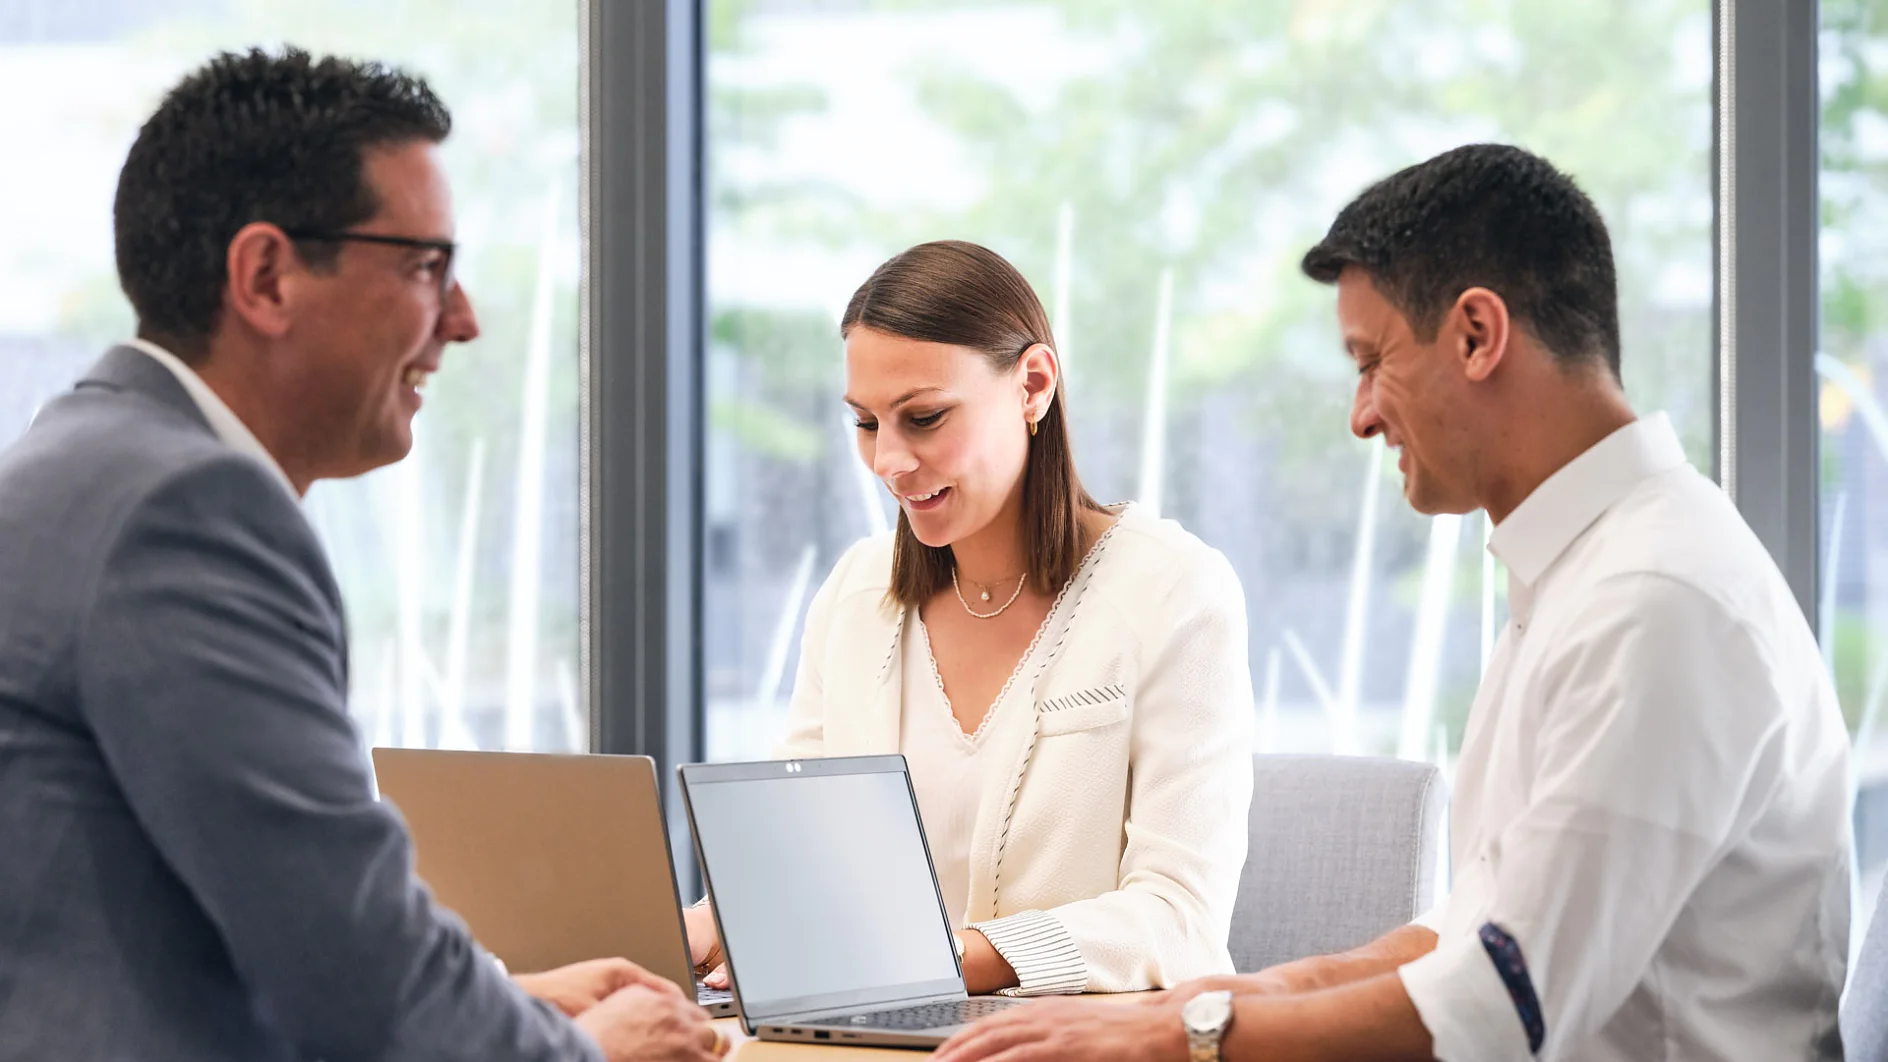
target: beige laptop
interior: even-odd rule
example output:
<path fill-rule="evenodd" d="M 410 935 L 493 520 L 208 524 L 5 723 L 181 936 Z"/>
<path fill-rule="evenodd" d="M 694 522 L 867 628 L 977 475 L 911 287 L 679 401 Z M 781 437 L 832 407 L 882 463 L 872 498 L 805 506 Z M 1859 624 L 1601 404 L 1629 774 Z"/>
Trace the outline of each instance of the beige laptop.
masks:
<path fill-rule="evenodd" d="M 677 984 L 718 1015 L 735 1012 L 731 995 L 698 985 L 690 964 L 653 760 L 641 756 L 564 755 L 374 748 L 371 756 L 381 797 L 399 808 L 414 839 L 418 873 L 442 904 L 462 917 L 480 943 L 516 972 L 538 971 L 597 957 L 622 956 Z"/>

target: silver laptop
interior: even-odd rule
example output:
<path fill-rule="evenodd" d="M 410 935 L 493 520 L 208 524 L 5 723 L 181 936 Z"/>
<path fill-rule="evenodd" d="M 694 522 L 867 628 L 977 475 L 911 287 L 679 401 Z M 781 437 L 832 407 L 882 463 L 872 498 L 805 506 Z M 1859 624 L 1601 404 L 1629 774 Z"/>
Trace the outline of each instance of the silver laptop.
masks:
<path fill-rule="evenodd" d="M 414 839 L 417 871 L 443 905 L 461 916 L 479 942 L 515 972 L 538 971 L 597 957 L 622 956 L 675 983 L 718 1017 L 734 1014 L 732 993 L 700 986 L 692 973 L 653 762 L 649 757 L 445 751 L 375 748 L 371 755 L 380 794 L 400 810 Z"/>
<path fill-rule="evenodd" d="M 764 1040 L 900 1047 L 934 1047 L 970 1022 L 1027 1000 L 968 996 L 903 756 L 894 755 L 760 763 L 684 766 L 680 770 L 687 809 L 739 1008 L 749 1034 Z"/>

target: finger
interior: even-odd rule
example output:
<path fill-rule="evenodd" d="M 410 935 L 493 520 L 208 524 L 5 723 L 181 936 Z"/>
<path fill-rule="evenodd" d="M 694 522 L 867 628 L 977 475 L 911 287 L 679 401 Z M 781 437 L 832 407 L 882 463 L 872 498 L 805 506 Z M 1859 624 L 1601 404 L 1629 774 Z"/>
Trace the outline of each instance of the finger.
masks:
<path fill-rule="evenodd" d="M 731 1041 L 723 1029 L 716 1025 L 709 1024 L 698 1034 L 690 1034 L 685 1052 L 686 1058 L 700 1060 L 700 1062 L 713 1062 L 725 1056 L 731 1049 Z"/>
<path fill-rule="evenodd" d="M 1043 1039 L 1048 1033 L 1034 1021 L 1001 1021 L 1011 1015 L 1002 1015 L 997 1019 L 990 1019 L 973 1026 L 948 1040 L 936 1053 L 932 1062 L 974 1062 L 995 1057 L 1003 1052 L 1022 1045 Z"/>
<path fill-rule="evenodd" d="M 1082 1057 L 1064 1054 L 1058 1055 L 1056 1047 L 1048 1040 L 1039 1040 L 1009 1048 L 983 1058 L 980 1062 L 1067 1062 L 1071 1059 L 1078 1060 Z"/>
<path fill-rule="evenodd" d="M 647 988 L 661 995 L 684 999 L 693 1002 L 692 993 L 685 993 L 676 983 L 636 966 L 635 980 L 632 984 Z"/>
<path fill-rule="evenodd" d="M 719 990 L 727 989 L 731 981 L 725 964 L 717 967 L 704 978 L 704 982 L 708 987 Z"/>
<path fill-rule="evenodd" d="M 628 986 L 645 983 L 647 973 L 626 958 L 614 957 L 598 961 L 598 970 L 605 985 L 604 995 Z"/>

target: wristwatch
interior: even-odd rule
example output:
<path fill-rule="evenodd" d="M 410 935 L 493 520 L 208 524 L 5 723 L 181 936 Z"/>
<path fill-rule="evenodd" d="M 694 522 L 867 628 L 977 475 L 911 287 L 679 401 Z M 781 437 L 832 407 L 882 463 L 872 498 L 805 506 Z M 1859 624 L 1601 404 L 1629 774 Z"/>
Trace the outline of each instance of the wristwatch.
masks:
<path fill-rule="evenodd" d="M 1228 991 L 1214 991 L 1201 994 L 1186 1003 L 1181 1014 L 1188 1042 L 1189 1062 L 1220 1062 L 1222 1040 L 1233 1019 L 1232 993 Z"/>

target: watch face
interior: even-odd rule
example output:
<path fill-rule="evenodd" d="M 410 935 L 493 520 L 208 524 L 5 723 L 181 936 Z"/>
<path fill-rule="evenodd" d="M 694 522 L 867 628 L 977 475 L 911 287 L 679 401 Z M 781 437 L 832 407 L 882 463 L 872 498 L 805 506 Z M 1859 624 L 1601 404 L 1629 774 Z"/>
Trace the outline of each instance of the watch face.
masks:
<path fill-rule="evenodd" d="M 1224 1028 L 1230 1017 L 1232 1009 L 1232 993 L 1228 991 L 1216 991 L 1202 994 L 1189 1001 L 1183 1008 L 1182 1018 L 1189 1031 L 1203 1034 L 1215 1033 Z"/>

